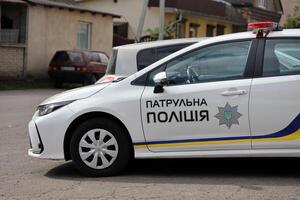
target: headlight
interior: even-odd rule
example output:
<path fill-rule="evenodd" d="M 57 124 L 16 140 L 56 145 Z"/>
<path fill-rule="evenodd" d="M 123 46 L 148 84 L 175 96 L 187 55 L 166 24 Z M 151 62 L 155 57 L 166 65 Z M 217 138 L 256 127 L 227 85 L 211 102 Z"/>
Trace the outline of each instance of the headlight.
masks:
<path fill-rule="evenodd" d="M 38 114 L 39 116 L 43 116 L 48 114 L 56 110 L 69 104 L 73 102 L 74 100 L 70 101 L 68 101 L 55 103 L 43 105 L 40 105 L 38 108 Z"/>

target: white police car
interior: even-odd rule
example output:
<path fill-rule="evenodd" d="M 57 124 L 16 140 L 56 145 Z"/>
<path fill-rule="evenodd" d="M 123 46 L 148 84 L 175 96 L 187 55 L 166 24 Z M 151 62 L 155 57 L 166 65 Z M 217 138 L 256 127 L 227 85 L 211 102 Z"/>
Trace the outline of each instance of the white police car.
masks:
<path fill-rule="evenodd" d="M 118 82 L 94 85 L 65 92 L 49 98 L 40 105 L 29 125 L 29 132 L 31 145 L 28 155 L 39 158 L 72 160 L 81 172 L 90 176 L 106 176 L 116 174 L 126 167 L 131 158 L 171 158 L 212 157 L 287 156 L 300 157 L 300 30 L 280 30 L 275 23 L 266 22 L 250 24 L 250 28 L 256 29 L 256 33 L 252 32 L 239 33 L 216 37 L 205 40 L 181 50 Z"/>

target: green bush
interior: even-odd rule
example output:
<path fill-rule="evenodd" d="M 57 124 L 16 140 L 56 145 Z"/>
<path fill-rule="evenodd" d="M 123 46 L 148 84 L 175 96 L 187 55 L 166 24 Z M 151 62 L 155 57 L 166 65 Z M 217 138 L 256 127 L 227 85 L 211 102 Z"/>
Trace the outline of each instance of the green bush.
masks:
<path fill-rule="evenodd" d="M 292 15 L 288 15 L 287 18 L 286 23 L 284 25 L 285 28 L 300 28 L 300 16 L 299 7 L 295 7 L 294 10 L 294 14 Z"/>

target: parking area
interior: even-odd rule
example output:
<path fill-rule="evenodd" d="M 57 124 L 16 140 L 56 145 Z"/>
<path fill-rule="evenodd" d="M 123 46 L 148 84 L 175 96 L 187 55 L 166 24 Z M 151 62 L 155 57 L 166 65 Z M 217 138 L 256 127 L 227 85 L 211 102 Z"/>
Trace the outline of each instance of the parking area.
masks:
<path fill-rule="evenodd" d="M 34 159 L 27 156 L 27 150 L 29 146 L 29 141 L 27 133 L 27 124 L 38 104 L 44 99 L 61 91 L 59 90 L 26 90 L 22 91 L 0 91 L 0 199 L 252 199 L 284 199 L 289 200 L 300 199 L 300 180 L 299 159 L 287 159 L 277 158 L 267 159 L 263 158 L 233 159 L 203 159 L 137 160 L 121 176 L 102 178 L 87 178 L 80 175 L 71 162 L 42 160 Z"/>

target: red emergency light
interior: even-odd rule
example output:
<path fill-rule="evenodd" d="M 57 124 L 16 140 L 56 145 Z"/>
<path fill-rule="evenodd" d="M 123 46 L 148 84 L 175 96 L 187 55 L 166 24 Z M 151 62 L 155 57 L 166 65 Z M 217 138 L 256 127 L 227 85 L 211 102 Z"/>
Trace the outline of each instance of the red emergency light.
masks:
<path fill-rule="evenodd" d="M 271 22 L 267 21 L 269 22 L 259 22 L 249 23 L 248 25 L 248 29 L 252 30 L 255 29 L 263 29 L 270 28 L 274 29 L 273 28 L 275 25 L 277 28 L 277 23 Z"/>
<path fill-rule="evenodd" d="M 249 23 L 248 25 L 248 29 L 253 31 L 253 32 L 257 34 L 257 37 L 264 37 L 264 32 L 265 34 L 266 32 L 265 37 L 267 36 L 269 32 L 274 31 L 279 31 L 283 29 L 279 26 L 279 24 L 275 22 L 266 21 L 264 22 L 259 22 Z"/>

